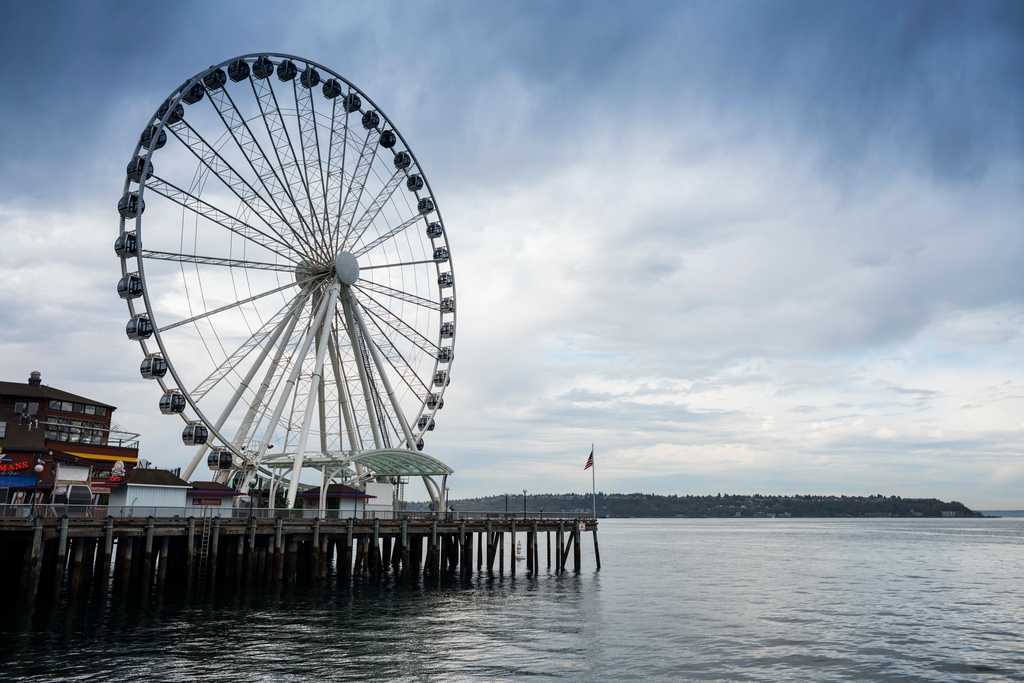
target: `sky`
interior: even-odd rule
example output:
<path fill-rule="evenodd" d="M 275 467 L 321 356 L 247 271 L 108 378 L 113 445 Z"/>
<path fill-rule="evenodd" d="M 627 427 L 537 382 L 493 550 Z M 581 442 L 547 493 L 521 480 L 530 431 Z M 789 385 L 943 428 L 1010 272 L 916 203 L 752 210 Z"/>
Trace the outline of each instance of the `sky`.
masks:
<path fill-rule="evenodd" d="M 460 287 L 458 355 L 429 451 L 455 468 L 451 496 L 590 490 L 583 466 L 594 443 L 597 489 L 605 492 L 819 494 L 933 496 L 981 509 L 1024 508 L 1024 231 L 1024 5 L 992 2 L 515 2 L 247 2 L 234 3 L 7 3 L 0 38 L 0 379 L 20 382 L 39 369 L 45 383 L 119 406 L 114 420 L 142 436 L 142 455 L 162 467 L 183 466 L 192 453 L 179 442 L 180 422 L 157 412 L 158 389 L 138 377 L 139 347 L 124 337 L 125 308 L 113 289 L 121 272 L 112 250 L 124 170 L 140 131 L 159 102 L 192 74 L 237 55 L 262 51 L 298 54 L 337 70 L 371 96 L 410 141 L 442 207 Z"/>

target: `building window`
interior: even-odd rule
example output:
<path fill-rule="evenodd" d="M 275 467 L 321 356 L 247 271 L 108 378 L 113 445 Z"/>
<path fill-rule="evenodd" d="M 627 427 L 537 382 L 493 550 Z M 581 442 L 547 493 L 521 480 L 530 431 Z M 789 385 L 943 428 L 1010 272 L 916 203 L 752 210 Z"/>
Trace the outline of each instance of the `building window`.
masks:
<path fill-rule="evenodd" d="M 61 406 L 61 410 L 64 411 L 68 412 L 72 412 L 73 408 L 73 403 L 69 402 L 62 402 Z"/>
<path fill-rule="evenodd" d="M 96 409 L 96 415 L 101 416 L 106 416 L 107 412 L 107 408 L 102 406 L 97 406 Z"/>
<path fill-rule="evenodd" d="M 61 401 L 57 400 L 51 400 L 49 403 L 49 410 L 62 410 L 61 405 L 62 405 Z"/>
<path fill-rule="evenodd" d="M 91 405 L 86 405 L 85 408 L 85 414 L 90 415 L 95 415 L 96 413 L 97 406 Z"/>
<path fill-rule="evenodd" d="M 0 422 L 0 439 L 1 439 L 5 438 L 6 426 L 6 422 Z"/>

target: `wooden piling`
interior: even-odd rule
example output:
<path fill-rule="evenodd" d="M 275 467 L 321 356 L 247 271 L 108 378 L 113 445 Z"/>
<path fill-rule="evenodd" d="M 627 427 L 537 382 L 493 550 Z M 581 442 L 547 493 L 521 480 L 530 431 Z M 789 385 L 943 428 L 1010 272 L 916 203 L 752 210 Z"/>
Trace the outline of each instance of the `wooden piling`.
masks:
<path fill-rule="evenodd" d="M 547 568 L 550 569 L 551 567 L 551 532 L 550 530 L 546 532 L 546 548 Z"/>
<path fill-rule="evenodd" d="M 60 528 L 60 534 L 57 548 L 54 581 L 54 600 L 59 598 L 64 578 L 68 540 L 68 517 L 65 515 L 61 517 Z"/>
<path fill-rule="evenodd" d="M 565 571 L 569 553 L 575 545 L 574 540 L 574 532 L 571 528 L 561 559 L 561 567 L 562 571 Z"/>
<path fill-rule="evenodd" d="M 593 535 L 594 546 L 596 565 L 596 569 L 599 571 L 601 568 L 601 564 L 596 523 L 592 531 Z"/>
<path fill-rule="evenodd" d="M 504 574 L 505 541 L 505 535 L 503 531 L 498 532 L 499 556 L 499 574 Z"/>
<path fill-rule="evenodd" d="M 30 601 L 34 601 L 37 595 L 40 581 L 43 537 L 42 530 L 42 520 L 37 517 L 33 523 L 33 534 L 31 548 L 29 557 L 28 588 L 27 596 Z"/>
<path fill-rule="evenodd" d="M 257 522 L 255 517 L 249 519 L 248 562 L 246 569 L 246 583 L 252 583 L 254 576 L 254 563 L 256 551 L 256 538 Z"/>
<path fill-rule="evenodd" d="M 99 570 L 96 574 L 97 586 L 100 590 L 102 596 L 106 596 L 108 591 L 111 569 L 113 546 L 113 539 L 114 523 L 113 518 L 108 517 L 105 525 L 104 536 L 104 544 L 102 557 Z"/>
<path fill-rule="evenodd" d="M 556 533 L 556 573 L 561 572 L 564 568 L 563 556 L 565 551 L 564 542 L 564 522 L 559 520 L 558 529 Z"/>
<path fill-rule="evenodd" d="M 580 542 L 581 538 L 580 531 L 580 520 L 574 520 L 574 526 L 573 530 L 574 536 L 573 550 L 574 554 L 574 573 L 579 573 L 581 569 L 581 553 Z"/>
<path fill-rule="evenodd" d="M 143 557 L 143 580 L 148 588 L 151 584 L 153 565 L 153 548 L 154 526 L 155 521 L 153 516 L 147 517 L 145 532 L 145 543 Z"/>
<path fill-rule="evenodd" d="M 170 537 L 164 536 L 161 540 L 161 546 L 158 557 L 157 586 L 158 591 L 162 589 L 166 583 L 167 571 L 167 567 L 169 559 L 169 549 Z"/>
<path fill-rule="evenodd" d="M 401 525 L 401 547 L 402 551 L 401 560 L 401 572 L 403 580 L 408 580 L 411 575 L 411 551 L 408 532 L 407 520 L 402 518 Z"/>
<path fill-rule="evenodd" d="M 284 548 L 282 544 L 282 534 L 283 518 L 277 517 L 275 525 L 274 550 L 274 565 L 273 572 L 274 580 L 279 582 L 283 579 L 284 573 Z"/>
<path fill-rule="evenodd" d="M 207 584 L 212 591 L 216 585 L 219 551 L 219 540 L 221 519 L 219 516 L 215 516 L 212 521 L 212 531 L 207 561 Z"/>
<path fill-rule="evenodd" d="M 313 520 L 312 528 L 311 557 L 309 572 L 309 577 L 315 580 L 319 578 L 320 572 L 320 559 L 321 555 L 320 540 L 320 519 L 318 517 Z"/>
<path fill-rule="evenodd" d="M 317 579 L 322 580 L 326 578 L 328 571 L 330 560 L 333 553 L 333 543 L 327 534 L 322 534 L 320 538 L 320 542 L 319 563 L 317 569 Z"/>
<path fill-rule="evenodd" d="M 517 543 L 516 534 L 516 522 L 513 518 L 510 525 L 511 529 L 510 534 L 510 573 L 514 576 L 516 572 L 516 541 Z"/>
<path fill-rule="evenodd" d="M 342 579 L 349 580 L 352 574 L 353 552 L 352 554 L 353 534 L 353 519 L 348 519 L 346 529 L 346 540 L 342 560 Z"/>
<path fill-rule="evenodd" d="M 538 523 L 535 519 L 532 524 L 532 529 L 529 553 L 530 553 L 532 569 L 535 574 L 539 573 L 538 538 Z"/>
<path fill-rule="evenodd" d="M 233 579 L 235 583 L 243 583 L 244 574 L 245 536 L 244 534 L 238 534 L 236 541 L 236 551 L 233 575 Z"/>
<path fill-rule="evenodd" d="M 298 542 L 292 535 L 287 535 L 284 544 L 284 556 L 283 579 L 289 583 L 294 582 L 296 578 Z"/>
<path fill-rule="evenodd" d="M 76 538 L 71 540 L 71 551 L 70 570 L 68 580 L 68 594 L 69 598 L 78 594 L 79 584 L 81 580 L 82 566 L 84 555 L 84 544 L 86 539 L 82 538 Z"/>
<path fill-rule="evenodd" d="M 381 556 L 381 551 L 379 543 L 380 531 L 379 519 L 374 517 L 373 524 L 373 530 L 372 545 L 370 549 L 371 555 L 371 562 L 370 567 L 371 579 L 375 581 L 379 579 L 381 575 L 381 567 L 382 563 Z"/>
<path fill-rule="evenodd" d="M 186 556 L 186 569 L 187 577 L 186 584 L 190 589 L 195 575 L 195 517 L 189 517 L 187 527 Z"/>

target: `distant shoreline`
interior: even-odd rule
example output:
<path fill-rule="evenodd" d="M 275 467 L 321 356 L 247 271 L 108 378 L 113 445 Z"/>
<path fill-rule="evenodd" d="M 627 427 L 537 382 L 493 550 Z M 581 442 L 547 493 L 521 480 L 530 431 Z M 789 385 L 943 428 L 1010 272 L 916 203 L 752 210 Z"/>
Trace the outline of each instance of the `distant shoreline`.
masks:
<path fill-rule="evenodd" d="M 930 498 L 905 498 L 898 496 L 795 495 L 791 496 L 731 494 L 706 495 L 610 494 L 599 492 L 596 497 L 596 513 L 598 518 L 882 518 L 890 517 L 923 518 L 1004 516 L 1024 516 L 1024 511 L 986 511 L 992 515 L 970 509 L 961 503 Z M 527 512 L 537 513 L 593 515 L 594 500 L 590 494 L 526 494 L 514 494 L 449 500 L 455 511 L 499 513 L 522 513 L 525 505 Z M 426 510 L 428 503 L 410 502 L 405 505 L 410 510 Z"/>

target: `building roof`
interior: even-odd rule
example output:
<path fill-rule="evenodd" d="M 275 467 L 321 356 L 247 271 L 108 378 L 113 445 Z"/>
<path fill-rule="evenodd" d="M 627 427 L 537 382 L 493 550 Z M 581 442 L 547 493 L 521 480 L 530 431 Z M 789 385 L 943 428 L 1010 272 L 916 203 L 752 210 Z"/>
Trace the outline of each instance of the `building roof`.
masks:
<path fill-rule="evenodd" d="M 227 496 L 237 496 L 244 495 L 229 486 L 218 482 L 206 481 L 194 481 L 189 483 L 191 488 L 186 495 L 204 495 Z"/>
<path fill-rule="evenodd" d="M 376 498 L 376 496 L 367 494 L 356 489 L 340 484 L 332 484 L 327 487 L 327 499 L 346 498 Z M 319 498 L 320 494 L 320 487 L 319 487 L 300 492 L 297 497 L 305 499 Z"/>
<path fill-rule="evenodd" d="M 172 486 L 188 488 L 189 484 L 168 470 L 154 469 L 134 468 L 126 475 L 122 481 L 122 485 L 132 484 L 145 485 Z"/>
<path fill-rule="evenodd" d="M 44 400 L 58 400 L 82 403 L 106 407 L 115 411 L 115 406 L 44 385 L 32 386 L 27 383 L 0 381 L 0 395 L 4 395 Z"/>

